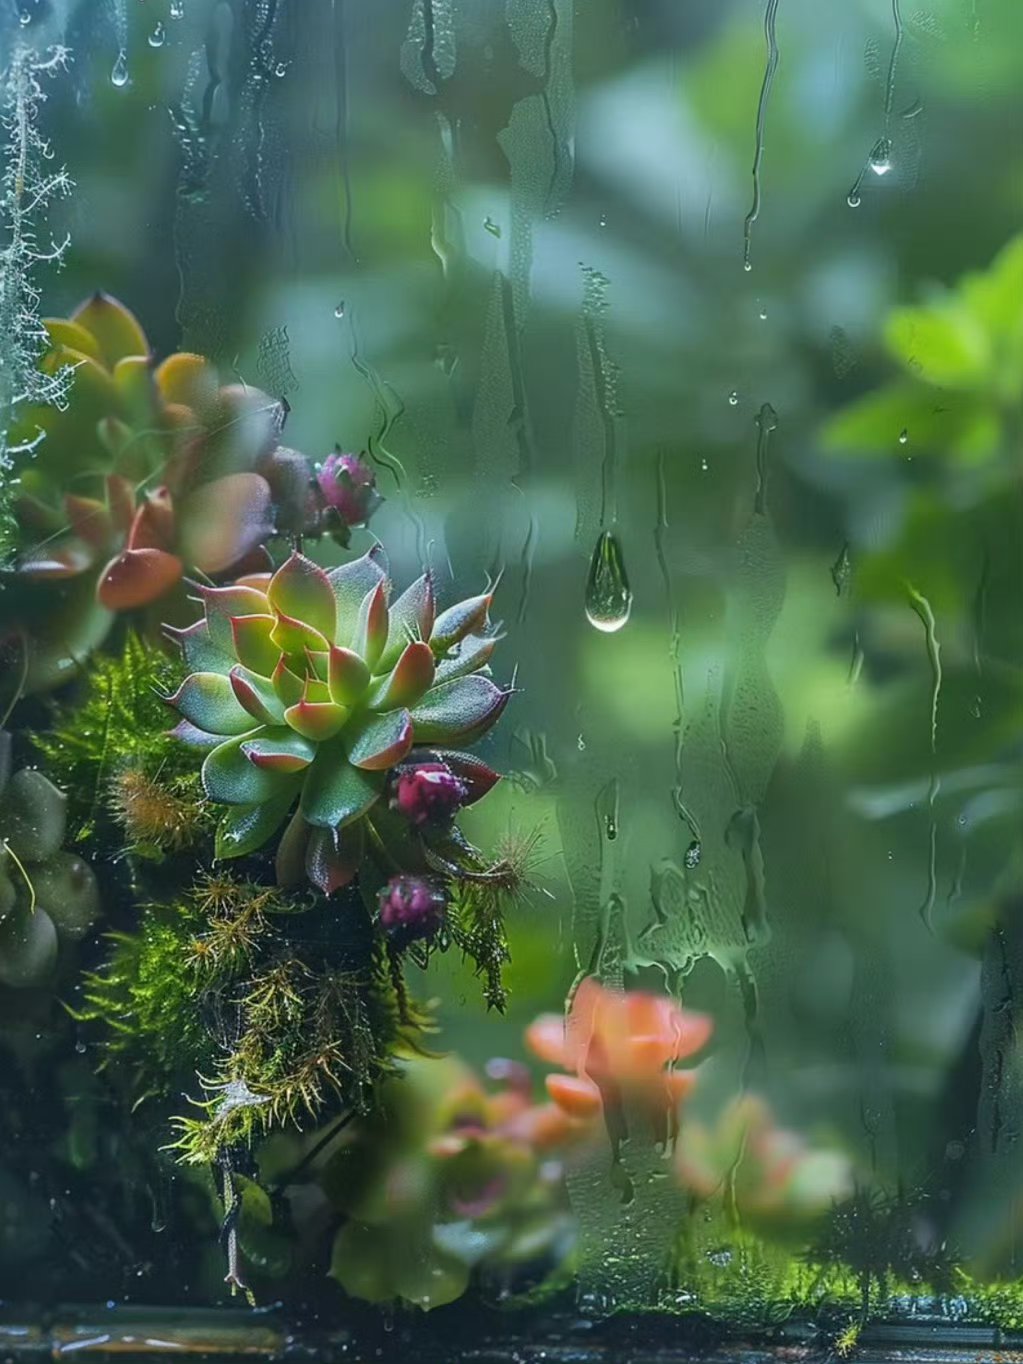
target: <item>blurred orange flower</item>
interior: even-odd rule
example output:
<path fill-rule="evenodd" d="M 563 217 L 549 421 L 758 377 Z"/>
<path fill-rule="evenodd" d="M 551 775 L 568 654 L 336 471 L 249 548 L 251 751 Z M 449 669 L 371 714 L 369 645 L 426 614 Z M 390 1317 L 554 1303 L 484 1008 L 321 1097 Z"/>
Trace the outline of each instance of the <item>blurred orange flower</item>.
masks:
<path fill-rule="evenodd" d="M 673 1110 L 695 1083 L 694 1070 L 672 1070 L 673 1064 L 699 1052 L 711 1035 L 714 1026 L 709 1016 L 682 1008 L 668 998 L 641 991 L 621 992 L 605 988 L 594 977 L 585 978 L 575 993 L 567 1020 L 555 1014 L 540 1015 L 527 1030 L 526 1043 L 539 1058 L 575 1074 L 549 1075 L 545 1081 L 551 1098 L 567 1115 L 587 1121 L 599 1114 L 606 1102 L 630 1101 L 659 1114 Z"/>

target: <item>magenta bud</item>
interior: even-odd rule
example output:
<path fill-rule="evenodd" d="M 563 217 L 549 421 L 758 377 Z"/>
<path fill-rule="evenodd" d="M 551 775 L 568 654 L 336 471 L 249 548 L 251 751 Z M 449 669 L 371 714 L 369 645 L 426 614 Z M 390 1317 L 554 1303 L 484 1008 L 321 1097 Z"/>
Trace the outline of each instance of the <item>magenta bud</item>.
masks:
<path fill-rule="evenodd" d="M 444 762 L 428 762 L 398 770 L 391 805 L 415 825 L 442 824 L 450 821 L 468 795 L 466 784 L 458 778 Z"/>
<path fill-rule="evenodd" d="M 391 878 L 379 895 L 379 921 L 387 933 L 407 940 L 432 937 L 439 926 L 447 903 L 446 893 L 437 884 L 423 877 L 411 875 L 399 875 Z"/>
<path fill-rule="evenodd" d="M 317 481 L 326 505 L 334 509 L 347 526 L 359 526 L 367 521 L 381 500 L 376 488 L 373 469 L 356 454 L 336 452 L 327 457 L 317 471 Z"/>

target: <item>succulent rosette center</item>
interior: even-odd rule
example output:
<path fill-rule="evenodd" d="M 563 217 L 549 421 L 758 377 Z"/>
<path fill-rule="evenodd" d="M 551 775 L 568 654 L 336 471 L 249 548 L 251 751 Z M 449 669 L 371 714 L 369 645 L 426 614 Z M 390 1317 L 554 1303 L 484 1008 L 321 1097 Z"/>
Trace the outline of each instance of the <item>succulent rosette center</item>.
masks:
<path fill-rule="evenodd" d="M 481 737 L 498 719 L 509 696 L 486 675 L 496 636 L 489 622 L 490 593 L 470 598 L 437 615 L 431 576 L 424 574 L 393 602 L 384 553 L 377 547 L 362 557 L 328 572 L 297 552 L 274 575 L 254 575 L 224 588 L 199 587 L 206 617 L 177 635 L 191 671 L 170 701 L 183 718 L 176 731 L 181 738 L 209 748 L 201 773 L 208 798 L 229 806 L 218 832 L 217 853 L 226 859 L 251 853 L 273 836 L 297 804 L 278 853 L 278 879 L 291 880 L 297 861 L 315 884 L 328 893 L 352 880 L 362 857 L 366 818 L 382 795 L 391 770 L 404 762 L 414 745 L 425 745 L 458 784 L 461 804 L 480 798 L 498 778 L 494 772 L 459 749 Z"/>

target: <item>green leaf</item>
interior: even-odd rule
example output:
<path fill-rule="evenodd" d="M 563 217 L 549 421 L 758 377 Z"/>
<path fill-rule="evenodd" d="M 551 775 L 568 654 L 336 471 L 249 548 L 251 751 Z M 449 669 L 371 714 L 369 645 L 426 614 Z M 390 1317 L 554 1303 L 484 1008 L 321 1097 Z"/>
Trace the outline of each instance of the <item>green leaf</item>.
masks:
<path fill-rule="evenodd" d="M 295 798 L 295 791 L 292 787 L 272 800 L 258 804 L 232 807 L 223 817 L 216 832 L 215 849 L 216 858 L 225 860 L 247 855 L 264 845 L 278 829 Z"/>
<path fill-rule="evenodd" d="M 381 715 L 371 715 L 354 724 L 345 736 L 349 761 L 357 767 L 369 771 L 382 771 L 392 767 L 403 759 L 411 747 L 413 738 L 412 720 L 407 710 L 401 709 Z"/>
<path fill-rule="evenodd" d="M 982 325 L 954 295 L 948 295 L 929 306 L 897 308 L 890 314 L 885 329 L 885 340 L 890 353 L 915 376 L 932 385 L 970 390 L 983 387 L 990 374 L 992 355 L 989 339 Z"/>
<path fill-rule="evenodd" d="M 234 692 L 231 679 L 213 671 L 190 674 L 183 682 L 177 692 L 167 700 L 187 721 L 212 734 L 233 735 L 249 732 L 253 727 L 253 716 L 241 705 Z"/>
<path fill-rule="evenodd" d="M 206 756 L 201 772 L 203 786 L 210 799 L 216 802 L 237 805 L 251 805 L 271 800 L 281 795 L 284 783 L 292 781 L 290 777 L 255 766 L 241 749 L 244 742 L 255 737 L 258 731 L 254 730 L 248 734 L 219 745 Z"/>
<path fill-rule="evenodd" d="M 435 617 L 435 602 L 431 575 L 427 573 L 414 582 L 393 604 L 390 609 L 389 631 L 386 646 L 378 664 L 378 671 L 385 672 L 394 666 L 409 640 L 428 640 L 432 631 Z"/>
<path fill-rule="evenodd" d="M 495 723 L 506 705 L 509 693 L 503 691 L 487 678 L 476 674 L 446 682 L 433 688 L 412 711 L 416 743 L 460 741 L 466 742 L 478 737 Z"/>
<path fill-rule="evenodd" d="M 430 645 L 420 640 L 407 645 L 390 674 L 378 682 L 368 700 L 369 707 L 377 711 L 386 711 L 415 704 L 432 686 L 435 674 L 435 659 Z"/>
<path fill-rule="evenodd" d="M 367 811 L 378 798 L 383 785 L 384 773 L 364 772 L 351 765 L 339 739 L 321 745 L 316 758 L 306 777 L 302 792 L 301 805 L 303 815 L 310 824 L 325 828 L 336 828 L 355 820 Z"/>
<path fill-rule="evenodd" d="M 237 664 L 229 673 L 229 683 L 238 702 L 257 723 L 268 725 L 282 725 L 284 721 L 284 706 L 271 683 L 265 678 Z"/>
<path fill-rule="evenodd" d="M 967 464 L 979 464 L 995 456 L 1000 449 L 1001 427 L 993 407 L 978 396 L 938 392 L 910 381 L 897 381 L 861 398 L 838 412 L 823 429 L 824 451 L 903 458 L 908 454 L 950 454 Z M 899 439 L 905 433 L 905 446 Z"/>
<path fill-rule="evenodd" d="M 149 344 L 138 320 L 125 306 L 111 296 L 98 292 L 74 310 L 70 320 L 92 336 L 108 368 L 112 368 L 118 361 L 127 356 L 148 356 L 150 352 Z"/>
<path fill-rule="evenodd" d="M 335 633 L 335 642 L 345 647 L 351 647 L 355 637 L 360 607 L 367 594 L 386 578 L 386 557 L 381 547 L 375 546 L 366 555 L 329 571 L 327 576 L 334 594 L 337 607 L 337 623 Z"/>
<path fill-rule="evenodd" d="M 312 741 L 284 726 L 264 730 L 254 738 L 242 744 L 242 751 L 248 759 L 258 767 L 277 773 L 290 773 L 302 771 L 310 766 L 316 754 L 316 746 Z"/>
<path fill-rule="evenodd" d="M 274 575 L 267 589 L 267 597 L 277 612 L 313 627 L 329 641 L 334 637 L 337 613 L 335 597 L 330 580 L 324 570 L 300 553 L 294 552 Z"/>
<path fill-rule="evenodd" d="M 275 624 L 275 617 L 263 615 L 233 617 L 231 621 L 235 654 L 242 665 L 263 677 L 271 677 L 281 657 L 281 651 L 273 642 L 270 636 Z"/>

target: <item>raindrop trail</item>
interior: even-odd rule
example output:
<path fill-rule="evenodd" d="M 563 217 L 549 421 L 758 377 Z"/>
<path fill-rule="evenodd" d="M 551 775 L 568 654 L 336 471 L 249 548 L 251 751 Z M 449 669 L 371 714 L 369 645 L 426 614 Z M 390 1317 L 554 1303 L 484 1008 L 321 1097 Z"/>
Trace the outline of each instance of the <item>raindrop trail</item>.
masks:
<path fill-rule="evenodd" d="M 393 427 L 405 412 L 405 404 L 394 390 L 361 356 L 354 307 L 346 309 L 352 336 L 351 359 L 353 366 L 371 389 L 381 416 L 380 430 L 367 438 L 367 449 L 374 463 L 387 469 L 393 478 L 396 489 L 402 496 L 407 514 L 415 530 L 418 557 L 425 562 L 427 547 L 425 523 L 415 509 L 409 494 L 407 473 L 400 459 L 387 449 L 386 442 Z"/>
<path fill-rule="evenodd" d="M 751 206 L 744 223 L 744 269 L 751 270 L 752 228 L 759 217 L 761 205 L 761 167 L 764 153 L 766 118 L 771 90 L 779 59 L 779 52 L 776 39 L 776 18 L 779 0 L 767 0 L 764 25 L 768 54 L 757 110 L 755 152 L 752 168 L 753 196 Z"/>
<path fill-rule="evenodd" d="M 929 828 L 928 875 L 926 895 L 918 913 L 929 930 L 933 927 L 932 919 L 937 887 L 936 863 L 937 837 L 936 801 L 941 788 L 937 768 L 938 712 L 942 682 L 942 667 L 934 613 L 929 601 L 911 584 L 907 584 L 907 591 L 911 607 L 924 625 L 927 653 L 932 675 L 930 730 L 931 769 L 928 792 Z"/>
<path fill-rule="evenodd" d="M 899 58 L 905 34 L 899 0 L 892 0 L 892 12 L 894 28 L 894 36 L 886 81 L 884 111 L 883 131 L 859 173 L 855 182 L 849 192 L 848 200 L 851 207 L 859 204 L 859 192 L 868 169 L 874 169 L 877 174 L 884 175 L 890 168 L 890 156 L 891 144 L 890 133 Z"/>
<path fill-rule="evenodd" d="M 672 792 L 672 801 L 677 814 L 689 827 L 694 842 L 698 847 L 702 841 L 699 825 L 683 800 L 683 772 L 685 729 L 685 700 L 684 675 L 681 654 L 680 614 L 665 550 L 665 538 L 668 530 L 665 467 L 665 452 L 662 446 L 657 456 L 657 518 L 654 530 L 655 551 L 665 587 L 669 632 L 669 655 L 672 669 L 676 708 L 673 726 L 674 747 L 675 783 Z"/>
<path fill-rule="evenodd" d="M 352 215 L 352 198 L 349 156 L 349 98 L 346 37 L 345 30 L 345 0 L 332 0 L 332 11 L 334 36 L 333 47 L 336 99 L 335 126 L 335 137 L 343 198 L 341 209 L 341 232 L 344 249 L 351 260 L 356 260 L 351 241 Z"/>
<path fill-rule="evenodd" d="M 534 560 L 538 531 L 538 519 L 535 513 L 530 516 L 529 527 L 522 546 L 521 558 L 522 580 L 520 601 L 517 616 L 517 623 L 521 624 L 525 619 L 528 608 L 532 582 Z"/>
<path fill-rule="evenodd" d="M 777 414 L 770 403 L 763 403 L 756 418 L 758 433 L 756 456 L 756 474 L 757 480 L 754 507 L 754 513 L 761 516 L 766 515 L 767 469 L 767 459 L 770 436 L 777 428 Z"/>

